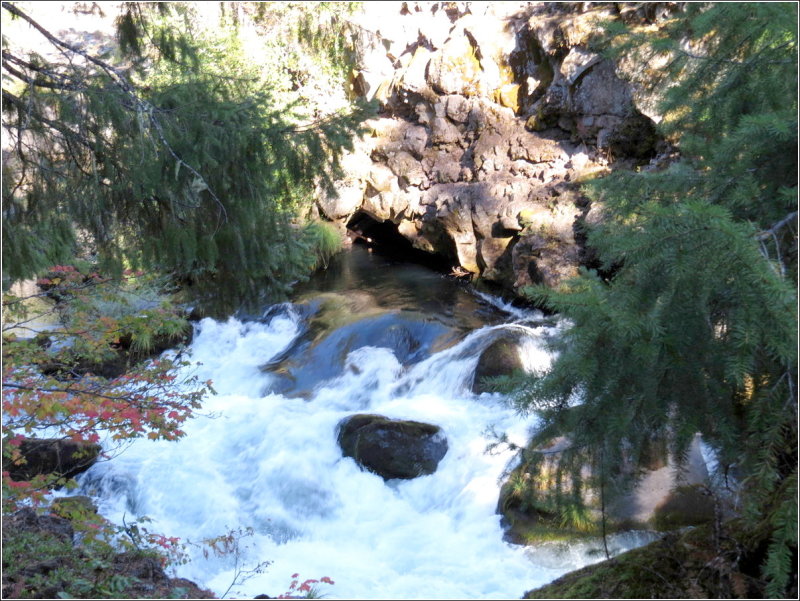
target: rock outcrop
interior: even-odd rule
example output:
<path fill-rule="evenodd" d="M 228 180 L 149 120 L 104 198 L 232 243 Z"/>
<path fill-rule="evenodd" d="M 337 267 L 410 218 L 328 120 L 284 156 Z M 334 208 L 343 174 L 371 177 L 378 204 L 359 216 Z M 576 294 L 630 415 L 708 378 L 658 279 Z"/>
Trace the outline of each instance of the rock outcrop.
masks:
<path fill-rule="evenodd" d="M 448 451 L 448 445 L 446 439 L 438 426 L 414 421 L 402 420 L 392 420 L 381 415 L 357 414 L 343 420 L 339 426 L 338 441 L 345 457 L 351 457 L 362 467 L 379 475 L 385 479 L 410 479 L 434 473 L 439 463 Z"/>
<path fill-rule="evenodd" d="M 13 481 L 26 481 L 42 474 L 53 474 L 60 477 L 71 478 L 89 469 L 96 461 L 102 451 L 100 445 L 61 439 L 45 439 L 23 438 L 18 446 L 23 462 L 17 463 L 10 461 L 4 462 L 4 467 Z"/>
<path fill-rule="evenodd" d="M 757 571 L 763 560 L 763 550 L 754 549 L 747 534 L 737 525 L 727 525 L 724 537 L 712 527 L 705 526 L 668 534 L 662 538 L 645 546 L 625 552 L 613 558 L 571 572 L 540 588 L 528 591 L 523 595 L 522 599 L 626 599 L 649 598 L 677 599 L 728 598 L 764 598 L 766 594 L 764 587 L 765 583 Z M 796 592 L 786 598 L 797 597 Z"/>
<path fill-rule="evenodd" d="M 631 474 L 636 473 L 638 477 L 635 484 L 629 492 L 605 502 L 606 527 L 610 530 L 642 529 L 664 531 L 710 523 L 717 517 L 715 512 L 720 511 L 709 492 L 712 485 L 701 449 L 701 440 L 698 434 L 693 441 L 683 462 L 679 462 L 669 455 L 665 443 L 654 444 L 652 457 L 642 457 L 637 465 L 626 466 Z M 561 487 L 562 498 L 568 498 L 573 489 L 569 479 L 556 479 L 557 467 L 563 451 L 571 446 L 569 438 L 557 437 L 548 446 L 528 452 L 530 460 L 525 459 L 511 473 L 501 488 L 497 511 L 505 518 L 507 540 L 517 543 L 531 543 L 537 535 L 555 524 L 566 535 L 571 534 L 569 527 L 563 528 L 562 519 L 564 504 L 557 500 L 557 486 Z M 599 525 L 601 501 L 598 490 L 585 486 L 581 492 L 583 503 L 590 509 L 586 518 Z M 589 465 L 584 465 L 581 471 L 582 480 L 586 481 L 593 475 Z"/>
<path fill-rule="evenodd" d="M 2 539 L 4 550 L 4 560 L 2 580 L 2 598 L 42 598 L 46 599 L 65 598 L 153 598 L 157 599 L 178 598 L 198 599 L 215 598 L 212 593 L 185 579 L 168 577 L 158 556 L 151 552 L 135 551 L 110 554 L 105 546 L 101 549 L 75 542 L 75 529 L 70 520 L 54 515 L 40 515 L 31 508 L 25 508 L 4 517 Z M 13 560 L 6 562 L 6 551 Z"/>
<path fill-rule="evenodd" d="M 655 154 L 657 142 L 653 121 L 639 110 L 635 90 L 617 75 L 617 66 L 588 49 L 589 37 L 600 19 L 620 17 L 618 8 L 609 5 L 583 11 L 581 5 L 533 3 L 380 3 L 380 13 L 371 14 L 369 4 L 360 18 L 362 56 L 355 76 L 360 94 L 381 103 L 380 117 L 370 122 L 371 135 L 360 140 L 355 151 L 345 162 L 349 174 L 335 197 L 321 197 L 317 207 L 324 216 L 341 224 L 361 222 L 365 214 L 376 222 L 390 222 L 418 249 L 446 257 L 451 265 L 515 291 L 537 282 L 552 286 L 575 274 L 584 256 L 576 228 L 589 209 L 575 182 L 606 170 L 614 159 L 645 161 Z M 385 14 L 393 6 L 397 14 Z"/>

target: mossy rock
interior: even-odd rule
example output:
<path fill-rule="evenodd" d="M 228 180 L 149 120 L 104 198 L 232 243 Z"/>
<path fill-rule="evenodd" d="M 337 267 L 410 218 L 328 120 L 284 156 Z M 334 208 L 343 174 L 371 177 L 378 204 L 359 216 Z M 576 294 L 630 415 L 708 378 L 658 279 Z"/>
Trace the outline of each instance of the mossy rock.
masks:
<path fill-rule="evenodd" d="M 516 83 L 507 83 L 494 91 L 494 98 L 497 103 L 512 109 L 517 114 L 519 113 L 521 106 L 521 86 Z"/>
<path fill-rule="evenodd" d="M 654 528 L 662 531 L 673 530 L 685 527 L 711 523 L 715 517 L 714 500 L 702 486 L 682 486 L 674 490 L 666 501 L 656 509 L 651 521 Z"/>
<path fill-rule="evenodd" d="M 517 218 L 519 225 L 523 228 L 527 228 L 533 225 L 537 213 L 530 209 L 523 209 L 518 214 Z"/>
<path fill-rule="evenodd" d="M 510 543 L 528 545 L 548 541 L 567 541 L 599 534 L 601 530 L 600 513 L 588 504 L 581 508 L 570 499 L 568 483 L 560 496 L 555 489 L 556 485 L 553 479 L 553 465 L 546 460 L 540 464 L 524 462 L 514 469 L 501 487 L 497 511 L 503 518 L 502 523 L 506 531 L 504 537 Z M 562 439 L 554 439 L 547 448 L 556 449 L 562 443 Z"/>
<path fill-rule="evenodd" d="M 542 587 L 526 592 L 523 599 L 586 599 L 607 598 L 614 599 L 683 598 L 759 598 L 764 596 L 763 583 L 757 578 L 758 564 L 753 558 L 752 552 L 741 553 L 742 548 L 735 534 L 717 541 L 710 526 L 672 534 L 645 546 L 631 550 L 616 557 L 572 572 Z"/>
<path fill-rule="evenodd" d="M 308 330 L 311 340 L 316 342 L 334 330 L 368 316 L 380 314 L 385 311 L 376 306 L 374 300 L 370 295 L 361 293 L 346 294 L 334 293 L 322 293 L 306 299 L 313 312 L 308 323 Z"/>

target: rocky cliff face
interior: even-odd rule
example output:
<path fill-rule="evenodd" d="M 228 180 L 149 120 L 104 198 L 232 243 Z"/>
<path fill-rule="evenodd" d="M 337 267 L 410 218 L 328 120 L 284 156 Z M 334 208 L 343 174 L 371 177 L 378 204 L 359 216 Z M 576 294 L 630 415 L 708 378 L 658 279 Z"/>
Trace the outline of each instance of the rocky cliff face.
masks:
<path fill-rule="evenodd" d="M 553 286 L 575 274 L 584 257 L 580 232 L 590 208 L 578 189 L 577 182 L 624 160 L 645 162 L 656 154 L 657 141 L 653 121 L 636 106 L 644 106 L 629 84 L 618 77 L 615 65 L 587 49 L 587 40 L 601 19 L 620 18 L 619 6 L 609 2 L 585 11 L 580 3 L 368 2 L 360 18 L 362 57 L 352 79 L 353 93 L 380 102 L 380 117 L 370 122 L 371 134 L 359 141 L 356 151 L 344 161 L 349 176 L 338 184 L 338 195 L 320 198 L 317 209 L 327 218 L 363 232 L 376 223 L 391 223 L 416 248 L 445 257 L 454 266 L 515 291 L 534 282 Z"/>

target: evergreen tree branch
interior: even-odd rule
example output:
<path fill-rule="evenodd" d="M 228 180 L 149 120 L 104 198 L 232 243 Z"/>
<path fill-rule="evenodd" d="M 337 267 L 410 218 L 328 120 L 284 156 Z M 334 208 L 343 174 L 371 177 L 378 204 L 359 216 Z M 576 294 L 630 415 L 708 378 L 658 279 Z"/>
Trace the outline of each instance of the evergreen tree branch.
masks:
<path fill-rule="evenodd" d="M 98 153 L 97 145 L 83 135 L 77 132 L 60 122 L 46 117 L 40 113 L 33 110 L 32 106 L 7 90 L 2 89 L 2 97 L 4 101 L 16 107 L 27 115 L 29 119 L 31 118 L 41 123 L 62 134 L 65 138 L 78 143 L 94 153 Z"/>
<path fill-rule="evenodd" d="M 30 85 L 51 89 L 75 91 L 82 89 L 78 84 L 73 82 L 66 76 L 52 71 L 43 67 L 21 59 L 10 52 L 6 50 L 2 50 L 3 66 L 13 75 L 22 81 Z M 41 74 L 56 81 L 46 81 L 34 78 L 12 67 L 10 63 L 12 63 L 18 67 L 24 68 Z"/>
<path fill-rule="evenodd" d="M 206 190 L 217 205 L 219 219 L 217 228 L 228 219 L 226 208 L 206 180 L 195 168 L 180 157 L 166 138 L 161 123 L 156 117 L 157 111 L 151 104 L 140 98 L 135 89 L 120 71 L 105 61 L 96 57 L 79 47 L 68 43 L 56 37 L 34 20 L 14 5 L 8 2 L 3 2 L 2 7 L 14 15 L 26 21 L 54 45 L 82 57 L 102 70 L 111 80 L 132 102 L 131 108 L 139 115 L 146 115 L 148 120 L 156 131 L 159 140 L 173 158 L 203 183 Z"/>
<path fill-rule="evenodd" d="M 742 61 L 713 55 L 699 55 L 679 47 L 675 49 L 680 54 L 690 59 L 708 62 L 714 64 L 726 64 L 740 66 L 773 65 L 786 64 L 784 65 L 796 64 L 796 61 L 791 59 L 781 60 L 757 60 L 758 56 L 764 52 L 771 51 L 777 52 L 783 49 L 792 47 L 795 43 L 793 42 L 787 42 L 776 47 L 765 47 L 759 53 L 752 57 Z M 749 38 L 745 38 L 738 46 L 742 46 L 747 42 Z"/>

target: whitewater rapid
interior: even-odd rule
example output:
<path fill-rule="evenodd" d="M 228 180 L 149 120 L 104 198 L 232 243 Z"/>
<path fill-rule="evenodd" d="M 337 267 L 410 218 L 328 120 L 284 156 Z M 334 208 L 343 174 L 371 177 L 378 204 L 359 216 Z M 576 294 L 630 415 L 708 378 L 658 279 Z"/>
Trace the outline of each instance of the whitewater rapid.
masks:
<path fill-rule="evenodd" d="M 336 583 L 317 585 L 328 598 L 453 598 L 517 598 L 526 590 L 545 583 L 574 568 L 599 559 L 590 552 L 537 551 L 505 542 L 496 508 L 501 476 L 515 456 L 506 444 L 487 452 L 497 433 L 506 433 L 510 442 L 523 446 L 536 419 L 519 417 L 498 394 L 473 395 L 470 387 L 480 351 L 503 332 L 517 335 L 524 364 L 529 370 L 546 368 L 550 360 L 542 341 L 554 328 L 514 317 L 516 323 L 486 326 L 422 360 L 403 364 L 393 349 L 365 344 L 348 350 L 336 375 L 316 383 L 310 395 L 277 394 L 275 374 L 261 368 L 300 340 L 305 317 L 295 306 L 286 304 L 259 320 L 203 320 L 196 325 L 187 370 L 204 380 L 211 379 L 218 394 L 207 397 L 198 416 L 185 424 L 186 437 L 177 442 L 137 441 L 111 461 L 98 464 L 80 478 L 82 492 L 94 495 L 103 516 L 118 524 L 148 516 L 147 529 L 195 543 L 236 530 L 252 529 L 253 535 L 241 538 L 239 557 L 205 557 L 201 546 L 187 545 L 191 561 L 174 569 L 176 575 L 188 578 L 222 596 L 231 587 L 228 597 L 275 596 L 287 592 L 294 573 L 302 579 L 328 577 Z M 353 413 L 370 413 L 437 424 L 447 437 L 449 450 L 434 474 L 410 480 L 386 482 L 343 457 L 336 440 L 337 423 Z M 272 562 L 266 570 L 230 587 L 237 575 L 264 561 Z"/>

